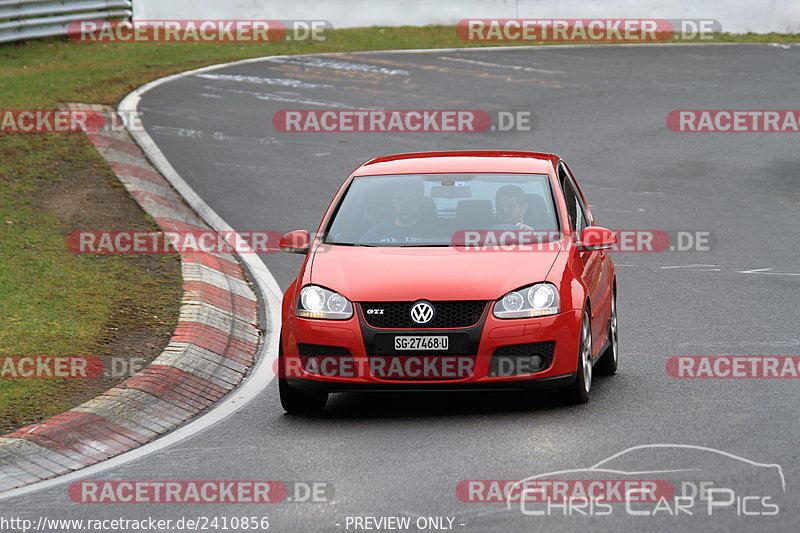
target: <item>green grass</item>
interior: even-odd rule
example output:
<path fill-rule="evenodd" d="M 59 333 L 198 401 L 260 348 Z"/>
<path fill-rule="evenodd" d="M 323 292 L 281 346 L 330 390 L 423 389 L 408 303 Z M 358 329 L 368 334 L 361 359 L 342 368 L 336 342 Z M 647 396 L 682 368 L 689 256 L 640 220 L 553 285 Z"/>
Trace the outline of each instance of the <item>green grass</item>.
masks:
<path fill-rule="evenodd" d="M 144 305 L 167 306 L 179 292 L 179 285 L 167 290 L 154 278 L 123 257 L 76 256 L 65 249 L 63 221 L 36 208 L 35 196 L 81 172 L 95 171 L 108 172 L 101 158 L 80 134 L 46 135 L 0 134 L 0 356 L 47 355 L 84 356 L 102 353 L 105 347 L 97 340 L 107 335 L 115 311 L 122 305 Z M 267 55 L 418 48 L 505 46 L 510 43 L 470 43 L 459 40 L 452 27 L 432 26 L 425 27 L 377 28 L 335 30 L 333 38 L 325 42 L 244 44 L 234 43 L 189 43 L 81 44 L 60 38 L 0 45 L 0 109 L 54 108 L 61 102 L 113 104 L 130 91 L 151 79 L 205 65 Z M 57 413 L 69 404 L 69 388 L 60 382 L 47 380 L 3 380 L 0 384 L 0 423 L 12 419 L 33 419 Z M 716 36 L 715 42 L 800 42 L 800 35 L 767 34 L 721 35 Z"/>
<path fill-rule="evenodd" d="M 0 316 L 5 325 L 13 325 L 0 330 L 0 355 L 23 355 L 54 356 L 68 352 L 79 353 L 93 343 L 97 330 L 109 314 L 111 302 L 98 296 L 119 290 L 124 272 L 116 257 L 94 257 L 66 252 L 64 236 L 54 229 L 60 225 L 57 219 L 33 208 L 29 198 L 49 182 L 59 180 L 72 171 L 78 171 L 79 160 L 92 157 L 90 146 L 53 135 L 40 144 L 16 135 L 3 139 L 3 158 L 0 162 L 0 174 L 3 178 L 0 193 L 0 256 L 2 260 L 0 271 Z M 66 150 L 81 150 L 70 154 L 74 161 L 64 161 L 61 157 Z M 37 145 L 45 145 L 49 150 L 37 150 Z"/>
<path fill-rule="evenodd" d="M 64 221 L 41 206 L 48 202 L 43 196 L 73 178 L 93 173 L 97 180 L 113 180 L 98 153 L 79 135 L 5 135 L 0 135 L 0 356 L 110 356 L 107 338 L 115 336 L 108 330 L 119 326 L 114 320 L 136 320 L 138 327 L 147 323 L 150 332 L 175 327 L 180 278 L 176 264 L 172 281 L 175 287 L 162 287 L 163 276 L 143 270 L 132 257 L 78 255 L 67 251 L 65 237 L 67 228 Z M 0 379 L 0 427 L 12 427 L 59 413 L 85 398 L 81 393 L 84 384 L 61 380 L 39 379 Z M 141 314 L 173 307 L 172 312 L 157 318 Z M 174 261 L 175 257 L 162 257 L 159 261 Z"/>

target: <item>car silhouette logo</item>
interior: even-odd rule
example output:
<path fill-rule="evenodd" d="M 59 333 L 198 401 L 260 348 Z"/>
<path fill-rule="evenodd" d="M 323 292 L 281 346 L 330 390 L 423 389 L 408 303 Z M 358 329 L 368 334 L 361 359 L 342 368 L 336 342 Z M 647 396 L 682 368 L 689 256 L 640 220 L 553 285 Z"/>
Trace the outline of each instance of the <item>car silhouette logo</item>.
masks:
<path fill-rule="evenodd" d="M 435 312 L 434 307 L 429 302 L 421 301 L 416 303 L 411 307 L 410 312 L 411 319 L 416 323 L 421 325 L 429 323 L 434 318 Z"/>

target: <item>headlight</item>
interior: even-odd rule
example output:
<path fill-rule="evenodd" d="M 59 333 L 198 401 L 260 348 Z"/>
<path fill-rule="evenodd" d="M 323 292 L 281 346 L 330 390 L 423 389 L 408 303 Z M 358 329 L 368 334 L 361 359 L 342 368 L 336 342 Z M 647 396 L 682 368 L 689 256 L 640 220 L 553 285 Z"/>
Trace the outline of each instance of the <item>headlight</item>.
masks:
<path fill-rule="evenodd" d="M 297 307 L 296 315 L 300 317 L 309 318 L 343 320 L 353 317 L 353 307 L 351 302 L 341 295 L 337 293 L 321 287 L 313 285 L 308 285 L 301 290 Z"/>
<path fill-rule="evenodd" d="M 522 318 L 552 315 L 559 313 L 559 298 L 557 289 L 554 285 L 547 283 L 540 283 L 511 292 L 495 303 L 493 312 L 495 317 L 503 319 L 514 318 Z"/>

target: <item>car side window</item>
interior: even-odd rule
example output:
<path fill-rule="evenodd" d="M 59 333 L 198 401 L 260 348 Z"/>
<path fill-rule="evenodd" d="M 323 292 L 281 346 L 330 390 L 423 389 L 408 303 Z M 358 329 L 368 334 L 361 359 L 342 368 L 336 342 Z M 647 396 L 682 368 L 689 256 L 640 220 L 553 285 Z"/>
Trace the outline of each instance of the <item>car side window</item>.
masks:
<path fill-rule="evenodd" d="M 573 187 L 577 201 L 578 206 L 582 212 L 586 227 L 587 226 L 594 225 L 594 219 L 581 194 L 574 177 L 562 162 L 562 166 L 567 177 Z"/>
<path fill-rule="evenodd" d="M 564 173 L 563 168 L 559 166 L 559 178 L 566 205 L 568 218 L 569 218 L 570 226 L 573 229 L 577 228 L 577 224 L 576 203 L 573 189 L 569 184 L 565 173 Z"/>
<path fill-rule="evenodd" d="M 568 213 L 572 227 L 578 236 L 587 227 L 590 225 L 584 206 L 571 177 L 567 172 L 563 165 L 559 165 L 559 177 L 564 195 Z"/>
<path fill-rule="evenodd" d="M 587 219 L 586 214 L 581 202 L 580 197 L 577 192 L 574 188 L 574 186 L 570 181 L 570 184 L 573 188 L 573 194 L 575 197 L 576 202 L 577 224 L 576 228 L 579 233 L 583 231 L 589 225 Z"/>

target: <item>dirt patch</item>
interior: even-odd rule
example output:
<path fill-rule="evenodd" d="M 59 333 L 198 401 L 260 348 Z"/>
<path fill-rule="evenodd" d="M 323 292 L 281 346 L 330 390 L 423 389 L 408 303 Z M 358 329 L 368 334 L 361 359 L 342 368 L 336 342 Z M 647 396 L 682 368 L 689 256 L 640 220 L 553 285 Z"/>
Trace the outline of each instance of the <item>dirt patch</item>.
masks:
<path fill-rule="evenodd" d="M 114 357 L 115 374 L 93 379 L 59 380 L 58 385 L 45 400 L 30 398 L 9 416 L 0 417 L 0 432 L 6 432 L 51 416 L 55 408 L 65 410 L 87 401 L 129 377 L 132 369 L 138 369 L 152 361 L 168 343 L 177 323 L 182 294 L 182 282 L 179 256 L 174 254 L 117 255 L 112 260 L 125 263 L 108 269 L 110 276 L 124 276 L 126 281 L 137 280 L 128 286 L 121 297 L 115 299 L 105 325 L 95 339 L 93 346 L 87 346 L 85 355 L 100 356 L 106 363 L 107 373 Z M 157 231 L 157 227 L 118 181 L 98 154 L 70 162 L 72 168 L 56 180 L 48 180 L 30 196 L 30 205 L 33 210 L 55 217 L 60 222 L 58 231 L 64 235 L 66 253 L 66 235 L 74 231 Z M 90 259 L 102 263 L 110 260 L 106 255 Z"/>

